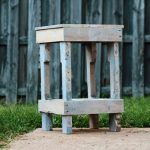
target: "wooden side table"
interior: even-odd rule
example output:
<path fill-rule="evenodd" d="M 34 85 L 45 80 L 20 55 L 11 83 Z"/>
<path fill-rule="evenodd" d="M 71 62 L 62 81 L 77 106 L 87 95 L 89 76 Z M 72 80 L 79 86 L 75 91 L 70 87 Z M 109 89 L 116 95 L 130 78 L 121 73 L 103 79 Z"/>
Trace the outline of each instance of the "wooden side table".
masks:
<path fill-rule="evenodd" d="M 65 24 L 59 24 L 61 25 L 56 25 L 41 27 L 36 28 L 36 42 L 40 44 L 40 53 L 41 75 L 41 99 L 38 104 L 39 110 L 42 114 L 42 130 L 52 130 L 52 114 L 57 114 L 62 115 L 62 127 L 63 133 L 69 134 L 72 133 L 72 115 L 85 114 L 89 114 L 90 118 L 90 127 L 94 128 L 98 128 L 98 114 L 105 113 L 109 113 L 109 125 L 111 131 L 120 131 L 120 113 L 124 111 L 123 101 L 120 97 L 120 93 L 119 56 L 119 47 L 118 42 L 122 42 L 122 33 L 123 25 L 101 25 Z M 71 43 L 74 42 L 85 43 L 86 47 L 87 76 L 88 94 L 88 98 L 72 99 L 72 94 L 71 75 L 72 77 L 71 68 Z M 95 73 L 96 51 L 96 42 L 105 42 L 108 46 L 108 57 L 110 64 L 110 98 L 96 98 L 96 90 Z M 49 71 L 50 53 L 51 50 L 50 45 L 54 42 L 60 42 L 60 52 L 62 68 L 62 99 L 50 99 L 50 82 L 49 77 L 50 69 Z"/>

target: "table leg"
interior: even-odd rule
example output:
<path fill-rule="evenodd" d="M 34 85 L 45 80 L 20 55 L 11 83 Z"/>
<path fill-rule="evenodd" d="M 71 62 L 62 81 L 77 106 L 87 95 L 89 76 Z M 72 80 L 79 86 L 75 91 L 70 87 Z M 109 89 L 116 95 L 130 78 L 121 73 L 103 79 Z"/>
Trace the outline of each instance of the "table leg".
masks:
<path fill-rule="evenodd" d="M 61 42 L 60 45 L 60 52 L 62 67 L 62 91 L 63 99 L 64 101 L 68 101 L 72 100 L 72 96 L 71 81 L 71 74 L 72 76 L 71 71 L 71 43 L 69 42 Z M 62 116 L 62 127 L 63 133 L 70 134 L 72 133 L 72 116 Z"/>
<path fill-rule="evenodd" d="M 110 94 L 112 99 L 120 99 L 120 78 L 119 61 L 119 47 L 118 43 L 110 43 L 108 46 L 108 58 L 110 62 Z M 113 114 L 109 114 L 109 125 L 110 131 L 119 131 L 121 130 L 120 121 L 120 113 L 111 113 Z"/>
<path fill-rule="evenodd" d="M 40 44 L 40 57 L 41 73 L 41 100 L 45 101 L 46 100 L 50 99 L 50 79 L 49 81 L 50 77 L 50 68 L 49 64 L 50 60 L 50 45 L 48 44 Z M 42 113 L 42 129 L 46 131 L 52 130 L 52 114 L 44 113 Z"/>

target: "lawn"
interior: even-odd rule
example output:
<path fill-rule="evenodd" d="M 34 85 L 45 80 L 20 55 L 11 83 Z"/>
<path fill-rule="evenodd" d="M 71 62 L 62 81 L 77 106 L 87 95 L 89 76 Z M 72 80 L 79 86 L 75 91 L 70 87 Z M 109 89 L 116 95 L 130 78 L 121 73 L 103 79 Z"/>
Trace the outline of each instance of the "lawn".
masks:
<path fill-rule="evenodd" d="M 37 128 L 41 127 L 41 116 L 37 109 L 37 105 L 12 105 L 8 106 L 4 105 L 0 105 L 0 148 L 6 141 L 6 143 L 10 141 L 17 135 L 29 132 Z M 125 98 L 125 112 L 122 114 L 121 119 L 121 123 L 122 127 L 150 127 L 150 97 L 145 97 L 147 98 L 140 98 L 136 99 L 132 98 Z M 81 115 L 77 116 L 73 116 L 73 126 L 82 128 L 83 127 L 88 127 L 88 117 L 85 115 L 79 116 Z M 108 127 L 108 115 L 106 114 L 102 114 L 100 118 L 100 123 L 101 127 Z M 53 117 L 54 127 L 61 127 L 61 117 L 59 116 L 55 116 Z"/>

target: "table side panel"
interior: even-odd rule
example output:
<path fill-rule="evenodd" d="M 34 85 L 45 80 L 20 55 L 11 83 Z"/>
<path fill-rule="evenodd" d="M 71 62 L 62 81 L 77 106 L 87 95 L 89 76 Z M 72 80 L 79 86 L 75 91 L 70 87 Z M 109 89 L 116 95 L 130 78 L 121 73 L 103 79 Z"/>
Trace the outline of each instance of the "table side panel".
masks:
<path fill-rule="evenodd" d="M 118 28 L 93 28 L 89 27 L 83 28 L 79 28 L 75 27 L 77 28 L 64 28 L 64 39 L 65 41 L 80 42 L 114 42 L 118 41 L 116 42 L 121 42 L 122 40 L 122 29 Z"/>
<path fill-rule="evenodd" d="M 43 30 L 37 30 L 36 33 L 36 42 L 39 43 L 57 42 L 61 42 L 65 41 L 72 42 L 121 42 L 122 40 L 122 28 L 121 28 L 114 26 L 112 27 L 108 26 L 104 27 L 106 26 L 102 27 L 81 27 L 74 27 L 60 28 L 52 29 L 54 28 L 50 28 Z"/>
<path fill-rule="evenodd" d="M 65 115 L 70 115 L 87 114 L 92 114 L 109 113 L 119 113 L 124 111 L 123 99 L 116 99 L 118 100 L 112 99 L 114 100 L 108 99 L 95 99 L 91 100 L 87 99 L 75 99 L 71 101 L 66 101 L 65 103 L 62 99 L 58 99 L 56 100 L 48 100 L 44 101 L 44 102 L 40 100 L 39 103 L 39 111 L 42 112 L 58 114 Z"/>

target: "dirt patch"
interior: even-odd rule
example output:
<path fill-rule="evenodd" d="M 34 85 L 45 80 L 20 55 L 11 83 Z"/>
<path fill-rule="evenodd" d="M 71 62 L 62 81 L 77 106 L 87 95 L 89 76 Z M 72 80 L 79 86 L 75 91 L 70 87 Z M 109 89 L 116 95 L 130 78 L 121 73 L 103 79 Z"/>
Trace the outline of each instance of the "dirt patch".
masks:
<path fill-rule="evenodd" d="M 86 129 L 75 129 L 73 130 L 73 134 L 69 135 L 66 135 L 61 133 L 61 129 L 54 129 L 54 131 L 50 132 L 43 131 L 40 129 L 35 130 L 35 131 L 18 137 L 8 145 L 8 149 L 13 150 L 31 150 L 29 149 L 36 150 L 88 150 L 149 150 L 150 148 L 150 128 L 127 128 L 129 129 L 124 129 L 123 128 L 121 132 L 111 132 L 110 133 L 108 129 L 100 129 L 96 130 Z"/>

